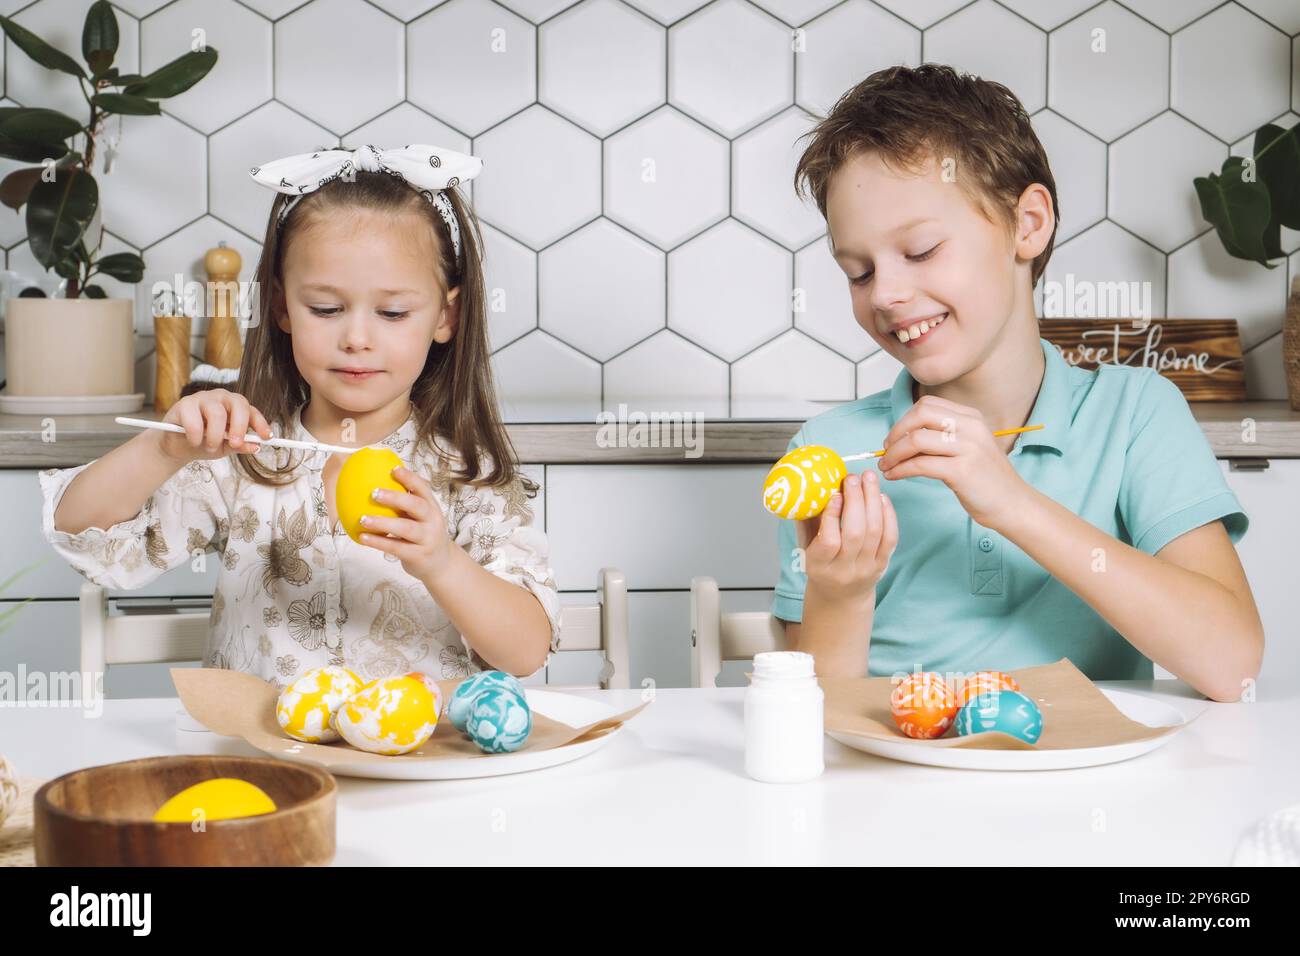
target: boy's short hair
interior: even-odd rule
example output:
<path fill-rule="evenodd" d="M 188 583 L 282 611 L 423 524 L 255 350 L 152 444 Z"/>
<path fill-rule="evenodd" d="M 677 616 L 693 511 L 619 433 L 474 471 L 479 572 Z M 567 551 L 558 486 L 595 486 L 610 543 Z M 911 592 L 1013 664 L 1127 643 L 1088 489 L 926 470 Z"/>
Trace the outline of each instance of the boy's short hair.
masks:
<path fill-rule="evenodd" d="M 806 137 L 812 138 L 797 164 L 794 180 L 797 195 L 811 195 L 825 218 L 828 184 L 833 174 L 849 159 L 873 151 L 890 167 L 918 174 L 931 158 L 955 160 L 955 180 L 990 221 L 1014 229 L 1014 209 L 1023 190 L 1036 181 L 1050 192 L 1055 220 L 1051 239 L 1033 262 L 1031 285 L 1036 285 L 1050 258 L 1060 217 L 1055 183 L 1046 153 L 1020 100 L 1005 85 L 958 72 L 947 65 L 927 63 L 915 68 L 898 66 L 877 71 L 841 96 L 829 113 Z"/>

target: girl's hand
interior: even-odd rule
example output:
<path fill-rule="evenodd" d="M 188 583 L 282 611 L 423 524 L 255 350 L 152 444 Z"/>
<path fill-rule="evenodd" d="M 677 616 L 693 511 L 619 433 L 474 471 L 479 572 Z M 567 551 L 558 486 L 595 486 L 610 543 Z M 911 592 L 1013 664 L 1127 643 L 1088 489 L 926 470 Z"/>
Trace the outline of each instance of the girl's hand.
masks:
<path fill-rule="evenodd" d="M 387 489 L 376 489 L 372 495 L 377 502 L 401 513 L 407 517 L 362 516 L 362 525 L 366 530 L 359 535 L 362 543 L 397 556 L 406 572 L 426 584 L 434 579 L 447 564 L 454 546 L 451 540 L 443 513 L 428 482 L 407 468 L 400 466 L 393 469 L 392 474 L 408 491 L 400 492 Z"/>
<path fill-rule="evenodd" d="M 867 471 L 861 475 L 849 474 L 818 517 L 797 522 L 797 537 L 804 554 L 809 589 L 816 589 L 832 601 L 861 599 L 868 595 L 882 576 L 897 545 L 898 533 L 896 514 L 887 496 L 880 492 L 874 471 Z"/>
<path fill-rule="evenodd" d="M 255 454 L 260 448 L 260 444 L 242 441 L 251 427 L 256 434 L 266 439 L 272 438 L 272 432 L 265 418 L 243 395 L 220 388 L 199 391 L 183 397 L 169 408 L 163 421 L 185 427 L 185 434 L 156 430 L 150 432 L 157 435 L 160 449 L 165 456 L 183 465 L 196 460 L 221 458 L 233 453 Z"/>
<path fill-rule="evenodd" d="M 877 461 L 881 474 L 887 481 L 920 475 L 942 481 L 954 492 L 965 511 L 980 525 L 996 529 L 1002 517 L 1013 512 L 1021 495 L 1028 487 L 998 444 L 979 410 L 932 395 L 923 395 L 895 424 L 884 440 L 886 453 Z"/>

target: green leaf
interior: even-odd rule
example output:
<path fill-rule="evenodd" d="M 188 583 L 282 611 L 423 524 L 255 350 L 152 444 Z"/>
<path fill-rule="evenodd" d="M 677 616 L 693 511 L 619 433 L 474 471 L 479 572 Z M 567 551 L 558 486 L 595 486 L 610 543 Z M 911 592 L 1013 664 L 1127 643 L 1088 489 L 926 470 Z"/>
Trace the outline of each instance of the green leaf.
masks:
<path fill-rule="evenodd" d="M 96 284 L 89 284 L 83 288 L 83 294 L 88 298 L 102 299 L 107 298 L 107 294 L 103 288 Z"/>
<path fill-rule="evenodd" d="M 0 202 L 9 207 L 18 210 L 26 203 L 32 189 L 39 180 L 43 171 L 43 167 L 27 167 L 16 170 L 5 177 L 0 183 Z"/>
<path fill-rule="evenodd" d="M 157 102 L 140 96 L 123 93 L 101 92 L 92 96 L 92 103 L 109 112 L 130 115 L 156 115 L 160 113 L 160 108 Z"/>
<path fill-rule="evenodd" d="M 66 150 L 64 140 L 83 132 L 83 125 L 76 120 L 59 111 L 45 108 L 21 108 L 0 118 L 0 137 L 34 143 L 57 152 Z"/>
<path fill-rule="evenodd" d="M 0 632 L 6 630 L 10 619 L 14 616 L 25 606 L 33 601 L 35 597 L 30 597 L 10 607 L 0 614 Z"/>
<path fill-rule="evenodd" d="M 41 265 L 47 269 L 54 267 L 57 262 L 70 258 L 94 216 L 98 203 L 98 186 L 93 176 L 81 168 L 60 168 L 52 181 L 40 181 L 33 187 L 27 205 L 27 230 L 31 251 Z"/>
<path fill-rule="evenodd" d="M 1193 179 L 1203 216 L 1216 230 L 1227 252 L 1234 257 L 1255 261 L 1268 267 L 1269 249 L 1264 237 L 1270 216 L 1269 192 L 1261 182 L 1246 182 L 1242 177 L 1243 158 L 1233 156 L 1223 162 L 1221 173 Z"/>
<path fill-rule="evenodd" d="M 61 161 L 73 152 L 63 143 L 34 144 L 10 138 L 0 133 L 0 156 L 30 163 L 53 159 Z M 22 107 L 0 107 L 0 125 L 19 114 L 28 111 Z"/>
<path fill-rule="evenodd" d="M 128 283 L 138 283 L 143 279 L 144 265 L 143 259 L 135 253 L 124 252 L 106 255 L 99 258 L 94 265 L 98 271 L 118 280 Z"/>
<path fill-rule="evenodd" d="M 216 48 L 208 47 L 201 51 L 190 51 L 147 75 L 138 83 L 133 83 L 125 87 L 124 93 L 154 99 L 169 98 L 187 90 L 204 77 L 218 61 Z"/>
<path fill-rule="evenodd" d="M 67 147 L 62 144 L 41 144 L 15 140 L 0 136 L 0 157 L 11 159 L 26 163 L 40 163 L 50 159 L 59 162 L 68 155 Z"/>
<path fill-rule="evenodd" d="M 9 39 L 21 50 L 43 67 L 60 71 L 83 79 L 87 76 L 80 65 L 70 57 L 7 17 L 0 16 L 0 25 Z"/>
<path fill-rule="evenodd" d="M 1300 230 L 1300 123 L 1286 130 L 1269 123 L 1257 130 L 1254 145 L 1258 178 L 1265 184 L 1269 194 L 1273 218 L 1279 226 Z"/>
<path fill-rule="evenodd" d="M 79 279 L 81 275 L 81 265 L 73 258 L 57 261 L 54 266 L 54 271 L 61 277 L 67 279 Z"/>
<path fill-rule="evenodd" d="M 119 34 L 117 21 L 111 5 L 107 0 L 96 0 L 88 10 L 83 28 L 82 43 L 83 56 L 95 76 L 101 76 L 111 67 L 119 45 Z"/>

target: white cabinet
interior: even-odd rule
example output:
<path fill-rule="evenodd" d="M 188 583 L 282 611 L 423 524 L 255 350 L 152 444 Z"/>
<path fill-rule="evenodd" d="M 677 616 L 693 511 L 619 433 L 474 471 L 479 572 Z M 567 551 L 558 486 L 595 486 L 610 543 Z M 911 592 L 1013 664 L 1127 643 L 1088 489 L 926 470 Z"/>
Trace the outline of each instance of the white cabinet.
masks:
<path fill-rule="evenodd" d="M 1294 683 L 1300 683 L 1300 514 L 1300 459 L 1271 459 L 1267 469 L 1257 472 L 1230 470 L 1227 462 L 1220 462 L 1226 478 L 1250 520 L 1250 526 L 1237 547 L 1264 624 L 1266 644 L 1262 676 L 1288 675 Z"/>

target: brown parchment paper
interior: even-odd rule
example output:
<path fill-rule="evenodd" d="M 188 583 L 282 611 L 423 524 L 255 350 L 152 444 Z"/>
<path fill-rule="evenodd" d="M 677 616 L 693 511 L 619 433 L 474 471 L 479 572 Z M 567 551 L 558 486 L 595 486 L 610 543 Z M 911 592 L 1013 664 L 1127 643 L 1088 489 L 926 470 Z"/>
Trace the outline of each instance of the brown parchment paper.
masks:
<path fill-rule="evenodd" d="M 257 748 L 277 753 L 294 747 L 293 752 L 326 767 L 365 766 L 388 761 L 429 761 L 453 758 L 491 758 L 498 755 L 485 753 L 457 731 L 448 719 L 440 719 L 431 738 L 418 749 L 406 754 L 389 756 L 361 751 L 342 740 L 327 744 L 298 742 L 283 732 L 275 716 L 278 689 L 256 676 L 240 671 L 205 667 L 169 669 L 182 704 L 192 717 L 216 733 L 241 738 Z M 523 747 L 513 753 L 550 749 L 605 735 L 640 712 L 650 701 L 644 701 L 638 706 L 607 719 L 575 728 L 534 712 L 532 729 Z M 450 699 L 461 679 L 437 680 L 446 701 Z"/>
<path fill-rule="evenodd" d="M 955 729 L 949 729 L 946 736 L 930 740 L 918 740 L 905 736 L 894 723 L 889 702 L 894 683 L 893 678 L 818 678 L 824 692 L 824 729 L 850 735 L 875 738 L 918 747 L 993 749 L 1047 750 L 1098 747 L 1156 738 L 1181 728 L 1177 727 L 1152 727 L 1127 718 L 1067 657 L 1057 662 L 1008 672 L 1020 685 L 1021 691 L 1037 703 L 1044 719 L 1040 739 L 1033 745 L 997 730 L 957 737 Z M 1201 716 L 1184 714 L 1185 723 Z"/>

